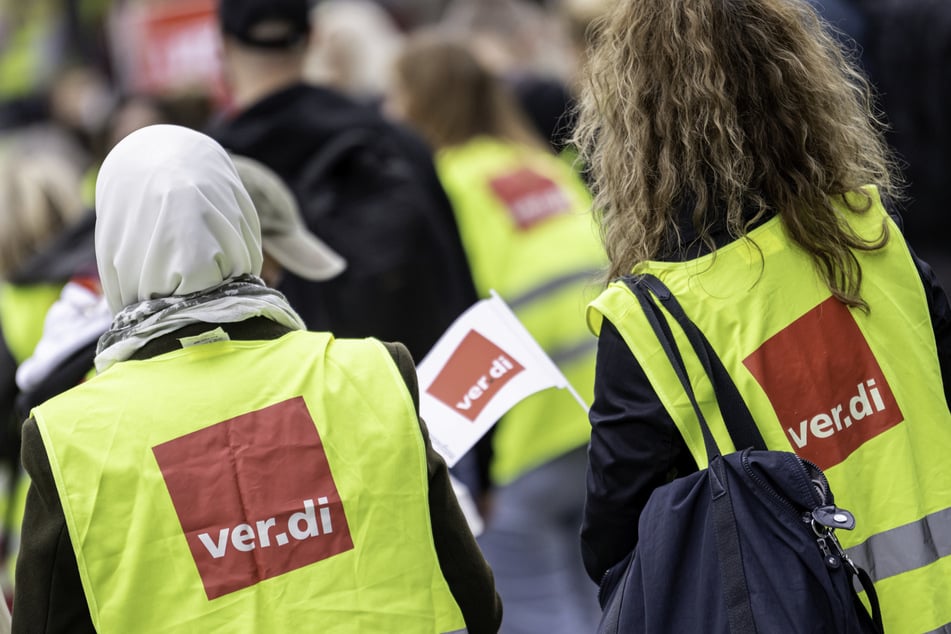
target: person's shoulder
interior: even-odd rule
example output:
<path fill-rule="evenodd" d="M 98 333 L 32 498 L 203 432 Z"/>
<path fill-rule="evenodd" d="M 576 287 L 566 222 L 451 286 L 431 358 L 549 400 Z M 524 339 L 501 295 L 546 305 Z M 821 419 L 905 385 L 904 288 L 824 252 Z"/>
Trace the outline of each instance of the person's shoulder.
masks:
<path fill-rule="evenodd" d="M 385 349 L 396 364 L 400 369 L 402 374 L 410 373 L 415 376 L 415 363 L 410 352 L 406 346 L 399 342 L 381 341 Z"/>

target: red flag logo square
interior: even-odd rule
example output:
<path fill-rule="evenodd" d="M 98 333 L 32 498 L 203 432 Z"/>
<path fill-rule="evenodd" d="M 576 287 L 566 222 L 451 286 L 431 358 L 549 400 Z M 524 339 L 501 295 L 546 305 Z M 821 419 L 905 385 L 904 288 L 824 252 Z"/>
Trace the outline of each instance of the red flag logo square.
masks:
<path fill-rule="evenodd" d="M 470 330 L 463 338 L 439 374 L 426 391 L 459 414 L 471 421 L 475 420 L 495 395 L 512 379 L 525 369 L 521 364 L 491 341 L 474 330 Z"/>
<path fill-rule="evenodd" d="M 762 346 L 743 361 L 766 393 L 795 452 L 823 469 L 839 464 L 866 442 L 901 422 L 903 416 L 881 369 L 861 331 L 848 309 L 835 298 L 830 297 L 765 342 Z"/>
<path fill-rule="evenodd" d="M 519 229 L 525 230 L 550 217 L 569 212 L 571 208 L 571 203 L 567 195 L 554 181 L 527 168 L 523 168 L 492 179 L 489 183 L 497 198 L 503 202 Z"/>
<path fill-rule="evenodd" d="M 213 599 L 352 549 L 353 544 L 344 511 L 319 434 L 301 396 L 212 425 L 152 448 L 209 600 Z"/>

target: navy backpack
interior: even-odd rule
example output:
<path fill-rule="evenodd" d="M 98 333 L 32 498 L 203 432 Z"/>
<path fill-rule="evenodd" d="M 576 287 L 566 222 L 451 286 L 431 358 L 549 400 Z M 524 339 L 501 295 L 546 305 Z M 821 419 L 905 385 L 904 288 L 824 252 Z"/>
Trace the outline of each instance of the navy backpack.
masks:
<path fill-rule="evenodd" d="M 684 387 L 698 419 L 708 458 L 708 468 L 675 480 L 653 491 L 639 521 L 639 541 L 634 551 L 605 575 L 600 594 L 603 612 L 598 634 L 635 633 L 665 634 L 670 633 L 882 633 L 882 621 L 874 589 L 868 575 L 848 560 L 835 535 L 835 529 L 854 529 L 855 519 L 850 512 L 836 507 L 826 478 L 818 467 L 790 452 L 767 450 L 749 410 L 721 362 L 700 330 L 691 322 L 668 289 L 656 277 L 645 275 L 625 279 L 635 294 Z M 722 456 L 700 409 L 666 319 L 654 296 L 682 327 L 710 379 L 734 446 L 745 449 Z M 860 600 L 852 582 L 857 579 L 866 592 L 872 615 Z"/>

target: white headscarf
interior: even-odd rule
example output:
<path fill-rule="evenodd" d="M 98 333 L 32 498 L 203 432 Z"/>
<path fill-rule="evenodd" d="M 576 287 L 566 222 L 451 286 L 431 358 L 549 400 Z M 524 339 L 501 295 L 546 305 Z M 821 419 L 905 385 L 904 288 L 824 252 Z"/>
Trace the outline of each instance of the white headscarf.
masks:
<path fill-rule="evenodd" d="M 154 125 L 135 131 L 116 145 L 103 162 L 96 185 L 96 254 L 103 292 L 115 319 L 111 330 L 101 338 L 95 366 L 101 371 L 116 361 L 126 359 L 150 340 L 194 322 L 230 323 L 262 315 L 298 330 L 304 325 L 280 293 L 264 287 L 258 277 L 262 262 L 260 228 L 257 213 L 227 152 L 210 137 L 187 128 L 169 125 Z"/>

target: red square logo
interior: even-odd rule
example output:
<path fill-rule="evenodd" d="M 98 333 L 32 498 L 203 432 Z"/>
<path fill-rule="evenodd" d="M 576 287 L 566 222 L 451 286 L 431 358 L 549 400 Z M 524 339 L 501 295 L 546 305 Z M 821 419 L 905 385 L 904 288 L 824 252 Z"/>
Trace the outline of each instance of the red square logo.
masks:
<path fill-rule="evenodd" d="M 439 400 L 470 421 L 474 421 L 494 396 L 513 378 L 524 370 L 523 366 L 510 355 L 476 331 L 470 330 L 464 337 L 440 373 L 426 391 Z"/>
<path fill-rule="evenodd" d="M 550 217 L 569 212 L 572 206 L 567 195 L 554 181 L 527 168 L 522 168 L 516 171 L 491 179 L 489 184 L 496 196 L 503 202 L 519 229 L 525 230 Z"/>
<path fill-rule="evenodd" d="M 336 488 L 319 434 L 301 396 L 215 424 L 152 448 L 156 458 L 208 597 L 213 599 L 354 548 L 343 506 Z"/>
<path fill-rule="evenodd" d="M 766 392 L 792 446 L 798 455 L 825 469 L 840 463 L 867 441 L 903 421 L 903 416 L 878 363 L 849 310 L 835 298 L 829 298 L 769 339 L 743 362 Z"/>

